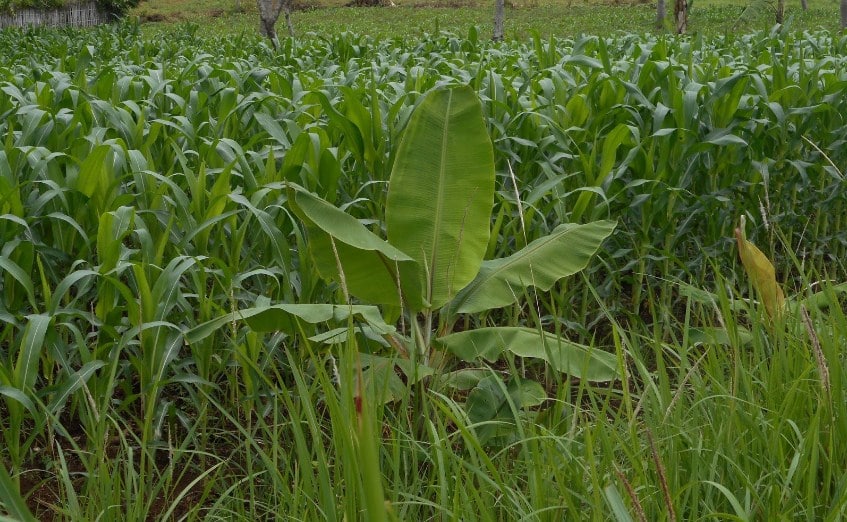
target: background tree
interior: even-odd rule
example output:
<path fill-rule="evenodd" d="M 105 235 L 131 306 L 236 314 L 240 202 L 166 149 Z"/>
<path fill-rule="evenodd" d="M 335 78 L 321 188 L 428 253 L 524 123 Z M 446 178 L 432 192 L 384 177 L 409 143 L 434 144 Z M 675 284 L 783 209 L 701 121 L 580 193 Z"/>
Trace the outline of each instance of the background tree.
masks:
<path fill-rule="evenodd" d="M 294 32 L 291 20 L 291 0 L 257 0 L 260 17 L 260 30 L 262 34 L 270 39 L 275 49 L 279 49 L 279 41 L 275 29 L 276 23 L 280 14 L 284 9 L 287 24 L 290 36 L 293 36 Z"/>
<path fill-rule="evenodd" d="M 687 0 L 675 0 L 674 7 L 674 14 L 676 33 L 679 34 L 683 34 L 687 31 L 688 11 L 688 7 Z"/>
<path fill-rule="evenodd" d="M 505 0 L 495 0 L 495 11 L 494 20 L 493 41 L 502 41 L 504 37 L 504 22 Z"/>
<path fill-rule="evenodd" d="M 656 19 L 655 26 L 657 30 L 661 30 L 664 26 L 666 15 L 666 7 L 665 0 L 658 0 L 657 2 Z"/>
<path fill-rule="evenodd" d="M 847 0 L 840 0 L 840 20 L 842 29 L 847 29 Z"/>
<path fill-rule="evenodd" d="M 776 18 L 775 20 L 776 24 L 783 24 L 784 20 L 784 16 L 785 2 L 784 0 L 777 0 L 776 11 Z"/>

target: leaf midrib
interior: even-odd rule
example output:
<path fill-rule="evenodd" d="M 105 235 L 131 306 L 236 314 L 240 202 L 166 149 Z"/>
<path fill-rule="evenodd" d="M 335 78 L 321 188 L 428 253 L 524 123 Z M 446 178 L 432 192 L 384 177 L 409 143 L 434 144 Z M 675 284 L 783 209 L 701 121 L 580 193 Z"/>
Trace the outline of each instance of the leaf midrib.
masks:
<path fill-rule="evenodd" d="M 446 162 L 449 131 L 450 131 L 450 119 L 453 91 L 448 91 L 445 121 L 443 127 L 442 140 L 439 166 L 438 187 L 438 195 L 436 199 L 435 219 L 432 234 L 432 248 L 429 263 L 429 270 L 428 293 L 427 300 L 432 304 L 433 298 L 434 285 L 436 274 L 436 260 L 438 256 L 439 247 L 438 240 L 439 230 L 441 226 L 443 211 L 443 204 L 446 169 Z"/>

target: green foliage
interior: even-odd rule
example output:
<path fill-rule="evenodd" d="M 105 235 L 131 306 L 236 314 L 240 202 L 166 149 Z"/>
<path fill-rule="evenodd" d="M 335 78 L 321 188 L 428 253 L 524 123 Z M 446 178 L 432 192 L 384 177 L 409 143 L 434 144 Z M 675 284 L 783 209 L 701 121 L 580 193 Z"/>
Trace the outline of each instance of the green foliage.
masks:
<path fill-rule="evenodd" d="M 554 335 L 526 328 L 508 327 L 491 327 L 456 333 L 439 338 L 438 342 L 463 359 L 473 361 L 482 358 L 491 361 L 496 361 L 507 351 L 522 357 L 545 360 L 553 369 L 575 377 L 591 381 L 611 381 L 619 376 L 615 354 L 597 351 L 568 341 Z"/>
<path fill-rule="evenodd" d="M 277 53 L 255 37 L 211 38 L 192 25 L 157 40 L 142 39 L 135 25 L 79 31 L 0 30 L 0 449 L 1 513 L 22 517 L 21 496 L 36 518 L 107 519 L 119 505 L 124 519 L 175 518 L 354 520 L 366 511 L 400 519 L 564 520 L 585 515 L 661 519 L 671 506 L 681 520 L 721 517 L 843 519 L 847 413 L 844 385 L 846 242 L 843 197 L 847 102 L 847 38 L 831 33 L 774 31 L 739 37 L 593 36 L 500 44 L 448 35 L 394 41 L 344 34 L 285 41 Z M 446 230 L 474 234 L 473 277 L 450 282 L 450 261 L 397 246 L 415 227 L 388 225 L 395 171 L 418 169 L 403 162 L 416 150 L 409 130 L 451 136 L 417 120 L 421 111 L 452 112 L 426 92 L 442 93 L 446 85 L 463 85 L 453 96 L 478 99 L 470 131 L 490 152 L 473 156 L 486 165 L 486 216 L 475 231 L 420 213 Z M 795 324 L 777 329 L 747 298 L 756 296 L 738 259 L 732 227 L 745 214 L 751 241 L 772 264 Z M 446 284 L 420 277 L 395 277 L 420 261 L 446 269 Z M 417 157 L 464 169 L 449 153 Z M 460 193 L 444 202 L 464 209 L 470 194 Z M 792 314 L 802 303 L 810 320 Z"/>
<path fill-rule="evenodd" d="M 544 291 L 549 291 L 555 283 L 584 269 L 599 247 L 598 239 L 608 237 L 614 229 L 615 223 L 607 221 L 599 221 L 584 225 L 564 224 L 559 226 L 549 234 L 535 240 L 519 251 L 505 258 L 484 261 L 476 277 L 455 296 L 448 309 L 455 313 L 475 313 L 509 305 L 519 300 L 522 295 L 521 289 L 532 286 Z"/>
<path fill-rule="evenodd" d="M 494 184 L 492 149 L 476 94 L 468 87 L 439 88 L 427 94 L 411 115 L 395 159 L 389 183 L 385 217 L 388 241 L 383 241 L 351 217 L 326 202 L 295 188 L 290 198 L 310 231 L 309 250 L 323 276 L 332 276 L 341 286 L 346 300 L 352 295 L 384 304 L 398 304 L 406 311 L 411 333 L 409 340 L 396 335 L 392 345 L 404 345 L 402 352 L 410 355 L 415 371 L 429 371 L 433 312 L 441 308 L 441 320 L 449 327 L 453 314 L 487 310 L 513 304 L 529 285 L 548 291 L 555 282 L 582 269 L 615 226 L 609 222 L 572 228 L 566 224 L 507 259 L 490 261 L 485 270 L 481 269 L 489 237 Z M 554 369 L 591 380 L 612 380 L 618 375 L 614 356 L 527 329 L 494 328 L 456 334 L 438 339 L 445 347 L 471 363 L 480 353 L 468 357 L 465 345 L 476 347 L 499 343 L 499 352 L 485 352 L 491 361 L 504 352 L 547 360 Z M 373 379 L 371 368 L 366 374 Z"/>

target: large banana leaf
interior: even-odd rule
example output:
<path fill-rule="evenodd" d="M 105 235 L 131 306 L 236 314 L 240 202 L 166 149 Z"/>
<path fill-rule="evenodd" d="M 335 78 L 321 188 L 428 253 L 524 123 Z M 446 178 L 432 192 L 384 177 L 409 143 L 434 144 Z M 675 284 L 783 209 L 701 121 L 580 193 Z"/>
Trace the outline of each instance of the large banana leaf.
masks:
<path fill-rule="evenodd" d="M 297 332 L 297 319 L 313 324 L 329 322 L 346 322 L 351 315 L 364 321 L 375 331 L 385 334 L 393 333 L 395 329 L 383 321 L 378 308 L 366 305 L 298 304 L 284 304 L 262 305 L 229 313 L 199 325 L 185 332 L 185 340 L 190 344 L 198 342 L 212 334 L 218 329 L 235 321 L 244 320 L 254 332 L 282 331 L 293 333 Z"/>
<path fill-rule="evenodd" d="M 437 341 L 463 360 L 473 361 L 479 358 L 494 361 L 507 351 L 521 357 L 537 358 L 546 361 L 556 370 L 575 377 L 591 381 L 609 381 L 618 378 L 617 360 L 614 354 L 568 341 L 551 333 L 520 327 L 490 327 L 456 333 L 441 337 Z"/>
<path fill-rule="evenodd" d="M 523 289 L 532 285 L 546 292 L 560 279 L 576 273 L 584 269 L 603 241 L 615 229 L 615 222 L 599 221 L 583 225 L 569 224 L 560 225 L 550 234 L 534 241 L 516 253 L 506 258 L 484 261 L 476 278 L 456 296 L 449 306 L 450 313 L 473 313 L 509 305 L 523 295 Z"/>
<path fill-rule="evenodd" d="M 402 285 L 406 288 L 417 286 L 424 289 L 423 295 L 430 308 L 440 308 L 476 276 L 487 248 L 494 190 L 494 171 L 493 150 L 477 95 L 471 88 L 464 86 L 431 91 L 414 111 L 398 149 L 390 180 L 387 202 L 386 221 L 389 242 L 416 260 L 419 264 L 413 271 L 401 266 Z M 428 305 L 422 301 L 419 305 L 420 310 Z"/>
<path fill-rule="evenodd" d="M 375 304 L 399 305 L 401 292 L 398 288 L 398 266 L 403 265 L 416 265 L 413 259 L 371 232 L 358 220 L 318 197 L 305 191 L 295 190 L 293 194 L 293 209 L 306 225 L 309 242 L 309 251 L 321 276 L 325 278 L 340 281 L 339 264 L 349 293 L 363 300 Z M 416 301 L 420 299 L 419 290 L 413 287 L 410 291 Z"/>

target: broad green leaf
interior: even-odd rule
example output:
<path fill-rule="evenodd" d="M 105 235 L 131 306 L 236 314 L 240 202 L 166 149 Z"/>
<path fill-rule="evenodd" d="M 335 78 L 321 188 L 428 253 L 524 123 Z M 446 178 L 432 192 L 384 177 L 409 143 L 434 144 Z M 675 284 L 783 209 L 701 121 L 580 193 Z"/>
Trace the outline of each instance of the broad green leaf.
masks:
<path fill-rule="evenodd" d="M 341 114 L 323 92 L 317 91 L 313 91 L 312 95 L 317 98 L 328 119 L 331 128 L 336 127 L 340 128 L 341 134 L 348 143 L 347 148 L 353 153 L 357 160 L 364 161 L 361 152 L 363 148 L 363 139 L 359 130 L 345 115 Z"/>
<path fill-rule="evenodd" d="M 506 397 L 503 388 L 505 387 L 499 379 L 499 377 L 489 375 L 481 380 L 471 391 L 468 396 L 466 403 L 466 409 L 470 422 L 475 424 L 492 420 L 496 418 L 499 411 L 506 402 Z"/>
<path fill-rule="evenodd" d="M 286 147 L 290 147 L 290 140 L 281 126 L 272 115 L 262 112 L 255 112 L 254 117 L 264 130 L 275 140 L 281 145 Z"/>
<path fill-rule="evenodd" d="M 135 263 L 131 266 L 135 277 L 136 290 L 137 294 L 137 301 L 140 306 L 140 310 L 139 317 L 135 318 L 130 318 L 131 321 L 149 322 L 153 321 L 156 316 L 158 306 L 154 300 L 146 272 L 144 266 L 140 263 Z"/>
<path fill-rule="evenodd" d="M 407 383 L 417 382 L 423 378 L 434 373 L 432 368 L 420 365 L 413 371 L 410 361 L 403 359 L 385 357 L 364 353 L 360 353 L 358 357 L 362 368 L 363 383 L 378 404 L 385 404 L 405 397 L 408 393 Z M 400 369 L 406 377 L 406 382 L 400 378 L 396 370 Z"/>
<path fill-rule="evenodd" d="M 321 276 L 325 278 L 340 281 L 339 264 L 348 290 L 351 294 L 367 302 L 376 304 L 399 305 L 401 292 L 398 288 L 398 270 L 401 265 L 416 265 L 413 259 L 371 232 L 358 220 L 325 201 L 306 191 L 294 191 L 294 208 L 306 225 L 309 241 L 309 251 Z M 404 299 L 419 300 L 418 289 L 413 287 L 409 292 L 402 291 Z"/>
<path fill-rule="evenodd" d="M 426 377 L 432 375 L 436 372 L 432 367 L 417 363 L 413 363 L 410 359 L 397 357 L 394 360 L 395 365 L 401 370 L 406 377 L 406 383 L 415 383 Z"/>
<path fill-rule="evenodd" d="M 34 385 L 39 371 L 38 362 L 43 349 L 47 331 L 52 319 L 50 316 L 37 314 L 27 316 L 28 321 L 24 331 L 23 336 L 17 356 L 17 360 L 13 376 L 13 385 L 27 393 Z"/>
<path fill-rule="evenodd" d="M 572 376 L 591 381 L 610 381 L 618 378 L 617 360 L 614 354 L 568 341 L 548 332 L 541 333 L 533 329 L 518 327 L 491 327 L 450 334 L 436 340 L 464 361 L 472 361 L 483 358 L 489 361 L 496 361 L 506 350 L 520 357 L 538 358 L 546 361 L 556 370 Z"/>
<path fill-rule="evenodd" d="M 388 241 L 418 262 L 416 270 L 401 269 L 402 287 L 418 286 L 423 289 L 423 300 L 412 307 L 421 309 L 425 307 L 440 308 L 477 275 L 487 247 L 494 192 L 494 171 L 493 150 L 477 94 L 468 86 L 431 91 L 412 114 L 397 152 L 388 190 L 386 218 Z"/>
<path fill-rule="evenodd" d="M 410 257 L 384 240 L 380 238 L 371 232 L 355 218 L 337 208 L 325 201 L 307 192 L 297 191 L 295 195 L 295 200 L 298 206 L 314 225 L 338 240 L 362 250 L 375 251 L 393 261 L 411 261 Z"/>
<path fill-rule="evenodd" d="M 366 305 L 298 304 L 278 304 L 245 309 L 227 314 L 197 326 L 185 332 L 185 339 L 189 344 L 198 342 L 207 337 L 223 326 L 228 325 L 235 321 L 245 321 L 252 330 L 259 332 L 282 331 L 293 333 L 297 331 L 296 321 L 301 320 L 313 324 L 328 322 L 345 322 L 351 314 L 363 320 L 376 331 L 385 334 L 394 332 L 394 328 L 383 321 L 378 308 Z"/>
<path fill-rule="evenodd" d="M 93 148 L 81 163 L 76 188 L 91 199 L 97 212 L 102 211 L 112 183 L 112 163 L 108 161 L 112 148 L 108 145 L 100 145 Z"/>
<path fill-rule="evenodd" d="M 614 231 L 615 223 L 610 221 L 600 221 L 583 225 L 569 224 L 560 225 L 550 234 L 534 241 L 518 252 L 506 258 L 484 261 L 476 278 L 460 292 L 449 306 L 450 311 L 456 313 L 473 313 L 509 305 L 522 296 L 524 287 L 534 286 L 543 291 L 549 290 L 555 282 L 584 269 L 601 244 Z"/>
<path fill-rule="evenodd" d="M 466 404 L 468 418 L 472 424 L 476 424 L 475 430 L 481 443 L 485 443 L 498 436 L 510 436 L 516 433 L 515 423 L 517 419 L 511 405 L 519 410 L 541 404 L 548 399 L 547 395 L 543 387 L 537 382 L 526 379 L 513 379 L 505 384 L 497 375 L 489 375 L 480 381 L 469 393 Z"/>
<path fill-rule="evenodd" d="M 374 146 L 374 134 L 378 132 L 374 124 L 374 117 L 378 117 L 365 108 L 361 101 L 365 93 L 343 86 L 339 88 L 343 94 L 345 105 L 345 114 L 349 120 L 359 131 L 362 141 L 362 148 L 361 153 L 367 165 L 372 165 L 376 158 L 377 152 Z"/>
<path fill-rule="evenodd" d="M 310 341 L 317 343 L 332 345 L 337 344 L 343 344 L 348 342 L 351 331 L 350 327 L 339 327 L 326 332 L 309 337 Z M 388 341 L 383 338 L 383 334 L 366 324 L 360 326 L 356 326 L 354 332 L 362 335 L 367 339 L 385 347 L 390 347 L 391 345 Z"/>
<path fill-rule="evenodd" d="M 323 149 L 320 154 L 317 176 L 321 189 L 326 195 L 327 200 L 334 203 L 337 198 L 339 181 L 343 175 L 340 163 L 331 150 L 327 149 Z"/>
<path fill-rule="evenodd" d="M 508 384 L 507 388 L 517 408 L 525 408 L 539 406 L 548 400 L 548 395 L 543 386 L 539 383 L 533 380 L 527 379 L 511 379 Z"/>
<path fill-rule="evenodd" d="M 473 388 L 485 377 L 490 374 L 489 370 L 481 368 L 465 368 L 457 370 L 439 375 L 439 382 L 445 386 L 460 390 L 469 390 Z"/>
<path fill-rule="evenodd" d="M 782 313 L 785 302 L 782 290 L 776 281 L 774 267 L 768 258 L 753 244 L 743 237 L 742 228 L 736 228 L 735 233 L 740 256 L 743 265 L 769 316 L 774 317 Z"/>

